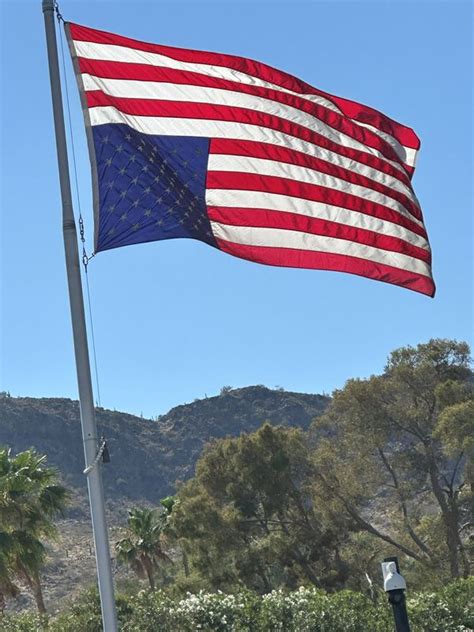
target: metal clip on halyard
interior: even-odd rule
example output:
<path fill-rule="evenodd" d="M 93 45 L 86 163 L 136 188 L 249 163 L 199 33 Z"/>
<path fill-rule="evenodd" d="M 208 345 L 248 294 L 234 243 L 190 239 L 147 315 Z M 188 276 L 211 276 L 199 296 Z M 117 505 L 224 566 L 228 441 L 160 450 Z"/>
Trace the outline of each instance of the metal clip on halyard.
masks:
<path fill-rule="evenodd" d="M 55 1 L 54 4 L 54 11 L 55 11 L 58 23 L 62 21 L 64 24 L 64 19 L 59 9 L 59 5 L 57 1 Z"/>
<path fill-rule="evenodd" d="M 84 268 L 85 273 L 87 274 L 87 268 L 89 261 L 94 255 L 88 256 L 85 249 L 85 235 L 84 222 L 81 214 L 80 213 L 78 220 L 79 225 L 80 237 L 82 244 L 82 261 Z"/>

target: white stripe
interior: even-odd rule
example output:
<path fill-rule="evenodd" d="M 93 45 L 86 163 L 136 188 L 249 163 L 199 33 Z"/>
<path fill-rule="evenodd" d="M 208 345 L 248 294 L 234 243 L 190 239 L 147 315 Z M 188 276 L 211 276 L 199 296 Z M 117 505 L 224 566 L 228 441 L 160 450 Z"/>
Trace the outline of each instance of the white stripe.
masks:
<path fill-rule="evenodd" d="M 311 169 L 297 165 L 252 157 L 216 154 L 210 154 L 208 164 L 208 171 L 225 171 L 256 174 L 285 178 L 297 181 L 325 187 L 362 198 L 392 209 L 411 220 L 415 219 L 409 210 L 404 207 L 399 201 L 365 186 L 354 184 L 342 179 Z"/>
<path fill-rule="evenodd" d="M 293 213 L 347 225 L 397 238 L 430 252 L 429 244 L 425 238 L 397 224 L 362 213 L 319 202 L 311 201 L 286 195 L 256 191 L 224 189 L 206 189 L 206 205 L 210 206 L 245 209 L 251 208 Z"/>
<path fill-rule="evenodd" d="M 382 138 L 391 145 L 404 163 L 412 167 L 415 166 L 418 150 L 402 145 L 399 141 L 390 134 L 379 129 L 372 125 L 351 119 L 356 124 L 364 127 L 370 130 Z"/>
<path fill-rule="evenodd" d="M 391 266 L 426 276 L 431 278 L 430 268 L 426 263 L 418 259 L 398 253 L 380 249 L 342 239 L 315 235 L 298 231 L 282 229 L 232 226 L 211 221 L 211 226 L 214 236 L 219 239 L 234 243 L 245 245 L 280 248 L 289 248 L 301 250 L 332 253 L 356 257 L 378 263 Z"/>
<path fill-rule="evenodd" d="M 85 91 L 100 90 L 109 95 L 120 98 L 153 99 L 207 104 L 250 109 L 250 110 L 276 116 L 302 126 L 312 132 L 317 132 L 336 144 L 351 148 L 371 154 L 402 171 L 399 163 L 386 158 L 382 152 L 360 142 L 328 125 L 316 117 L 297 108 L 269 99 L 247 94 L 242 92 L 183 84 L 160 82 L 103 78 L 88 74 L 82 74 Z"/>
<path fill-rule="evenodd" d="M 199 73 L 212 77 L 233 81 L 249 85 L 265 87 L 296 95 L 312 102 L 317 103 L 333 111 L 341 113 L 340 109 L 333 103 L 322 96 L 295 92 L 245 73 L 227 67 L 179 61 L 165 55 L 142 51 L 127 47 L 108 44 L 102 44 L 73 40 L 75 50 L 78 57 L 106 61 L 113 61 L 129 63 L 137 63 Z"/>
<path fill-rule="evenodd" d="M 126 114 L 111 106 L 89 108 L 89 113 L 92 125 L 98 125 L 110 123 L 120 123 L 125 124 L 142 133 L 155 135 L 190 136 L 254 141 L 267 143 L 280 146 L 314 156 L 355 172 L 400 191 L 410 196 L 414 195 L 409 187 L 396 178 L 357 161 L 320 147 L 287 134 L 259 126 L 225 121 L 163 117 L 139 116 Z"/>

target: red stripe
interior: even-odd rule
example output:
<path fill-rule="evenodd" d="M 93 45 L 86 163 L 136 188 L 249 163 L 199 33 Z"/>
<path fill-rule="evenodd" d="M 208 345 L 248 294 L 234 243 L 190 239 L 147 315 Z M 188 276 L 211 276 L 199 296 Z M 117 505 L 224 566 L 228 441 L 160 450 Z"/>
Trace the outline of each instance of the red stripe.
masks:
<path fill-rule="evenodd" d="M 146 116 L 217 120 L 229 121 L 261 126 L 288 134 L 361 162 L 404 181 L 402 173 L 390 164 L 379 158 L 369 153 L 340 145 L 307 128 L 277 116 L 245 108 L 183 101 L 165 101 L 154 99 L 139 99 L 116 97 L 106 94 L 99 90 L 85 91 L 88 107 L 112 106 L 127 114 L 142 116 Z"/>
<path fill-rule="evenodd" d="M 435 293 L 434 282 L 428 277 L 397 268 L 346 255 L 283 248 L 243 245 L 217 239 L 218 246 L 222 251 L 240 258 L 259 263 L 276 266 L 339 271 L 353 274 L 401 286 L 433 297 Z"/>
<path fill-rule="evenodd" d="M 427 237 L 424 228 L 413 222 L 393 209 L 372 201 L 327 187 L 299 182 L 294 180 L 265 175 L 218 171 L 208 171 L 206 187 L 210 189 L 229 189 L 253 191 L 260 191 L 290 196 L 324 203 L 373 216 L 405 227 L 422 236 Z"/>
<path fill-rule="evenodd" d="M 265 143 L 224 139 L 211 139 L 210 148 L 210 154 L 218 154 L 246 156 L 281 162 L 300 166 L 337 177 L 353 184 L 361 185 L 381 193 L 398 201 L 415 216 L 420 216 L 421 212 L 418 206 L 406 195 L 388 186 L 377 182 L 367 177 L 346 169 L 335 164 L 294 150 Z"/>
<path fill-rule="evenodd" d="M 235 91 L 267 99 L 296 108 L 317 118 L 336 130 L 363 144 L 376 149 L 389 159 L 398 162 L 401 166 L 407 167 L 395 151 L 392 146 L 375 133 L 354 123 L 351 119 L 337 113 L 321 105 L 292 94 L 258 86 L 254 86 L 193 72 L 134 63 L 114 62 L 108 62 L 79 58 L 79 65 L 81 72 L 104 78 L 132 80 L 139 81 L 165 82 Z"/>
<path fill-rule="evenodd" d="M 289 74 L 257 61 L 241 57 L 152 44 L 71 23 L 69 27 L 73 40 L 118 45 L 149 52 L 165 55 L 180 61 L 227 67 L 262 79 L 298 93 L 313 94 L 323 96 L 337 105 L 347 115 L 358 120 L 367 117 L 367 122 L 392 135 L 400 142 L 408 147 L 419 148 L 419 141 L 413 130 L 396 122 L 373 109 L 358 103 L 339 98 L 319 90 Z M 353 116 L 349 114 L 352 110 Z"/>
<path fill-rule="evenodd" d="M 331 99 L 335 102 L 345 115 L 362 123 L 370 124 L 378 129 L 391 135 L 399 141 L 402 145 L 419 151 L 420 145 L 420 140 L 414 130 L 397 122 L 378 111 L 372 108 L 344 98 L 332 96 Z"/>
<path fill-rule="evenodd" d="M 243 226 L 292 230 L 350 241 L 380 249 L 403 254 L 424 261 L 429 265 L 431 261 L 431 252 L 413 245 L 399 238 L 382 234 L 372 231 L 322 219 L 309 217 L 295 213 L 262 209 L 246 208 L 235 208 L 208 206 L 207 209 L 209 218 L 214 221 L 234 226 Z"/>

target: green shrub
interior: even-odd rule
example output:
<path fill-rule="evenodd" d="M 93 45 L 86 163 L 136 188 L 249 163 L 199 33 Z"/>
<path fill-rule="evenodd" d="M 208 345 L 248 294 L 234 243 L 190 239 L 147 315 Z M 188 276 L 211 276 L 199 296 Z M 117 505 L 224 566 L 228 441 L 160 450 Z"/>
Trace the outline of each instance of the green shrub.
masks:
<path fill-rule="evenodd" d="M 67 610 L 49 621 L 48 632 L 102 632 L 101 612 L 99 595 L 96 587 L 91 587 L 83 592 L 76 598 Z M 132 617 L 133 610 L 130 604 L 131 597 L 121 594 L 116 594 L 116 601 L 117 612 L 120 628 L 128 620 Z"/>
<path fill-rule="evenodd" d="M 393 630 L 393 617 L 384 595 L 375 603 L 362 594 L 347 590 L 331 594 L 312 588 L 301 588 L 292 592 L 274 591 L 262 597 L 245 590 L 232 594 L 199 592 L 182 598 L 174 597 L 163 591 L 142 591 L 133 596 L 117 595 L 117 610 L 121 632 L 243 632 L 387 632 Z M 474 579 L 455 581 L 436 593 L 421 593 L 407 599 L 412 632 L 472 632 L 474 628 L 474 613 L 470 601 L 474 592 Z M 96 588 L 82 593 L 66 611 L 49 620 L 47 632 L 101 632 L 100 604 Z M 0 632 L 39 632 L 44 630 L 38 617 L 30 612 L 17 615 L 0 616 Z"/>
<path fill-rule="evenodd" d="M 159 630 L 163 632 L 171 632 L 171 614 L 174 610 L 175 602 L 161 591 L 152 593 L 148 591 L 141 591 L 135 596 L 131 598 L 130 603 L 132 610 L 132 615 L 129 620 L 125 622 L 122 628 L 123 632 L 146 632 L 150 630 Z M 179 628 L 174 628 L 174 632 L 178 632 Z"/>
<path fill-rule="evenodd" d="M 449 584 L 443 589 L 435 593 L 421 593 L 408 599 L 408 609 L 410 621 L 414 632 L 469 632 L 474 630 L 474 577 L 458 580 Z"/>
<path fill-rule="evenodd" d="M 8 615 L 0 616 L 0 628 L 1 632 L 43 632 L 44 628 L 41 624 L 38 615 L 28 612 L 26 613 L 22 613 L 18 615 Z"/>
<path fill-rule="evenodd" d="M 286 594 L 280 591 L 275 591 L 263 597 L 259 624 L 261 632 L 365 632 L 390 629 L 390 616 L 387 608 L 382 606 L 377 607 L 364 595 L 348 591 L 343 591 L 330 595 L 315 589 L 301 588 L 297 591 Z"/>

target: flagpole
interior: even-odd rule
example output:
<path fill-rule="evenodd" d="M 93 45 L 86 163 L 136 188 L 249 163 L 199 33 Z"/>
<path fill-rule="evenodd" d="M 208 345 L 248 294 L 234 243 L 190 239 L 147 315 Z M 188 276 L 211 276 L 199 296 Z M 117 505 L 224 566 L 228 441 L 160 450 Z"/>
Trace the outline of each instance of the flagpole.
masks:
<path fill-rule="evenodd" d="M 42 0 L 46 35 L 58 163 L 62 205 L 63 233 L 75 356 L 80 404 L 80 413 L 92 525 L 95 547 L 95 553 L 104 632 L 117 632 L 117 622 L 108 537 L 105 513 L 104 497 L 100 459 L 96 459 L 99 450 L 94 408 L 81 277 L 76 227 L 74 218 L 69 173 L 67 148 L 57 48 L 54 14 L 54 0 Z"/>

